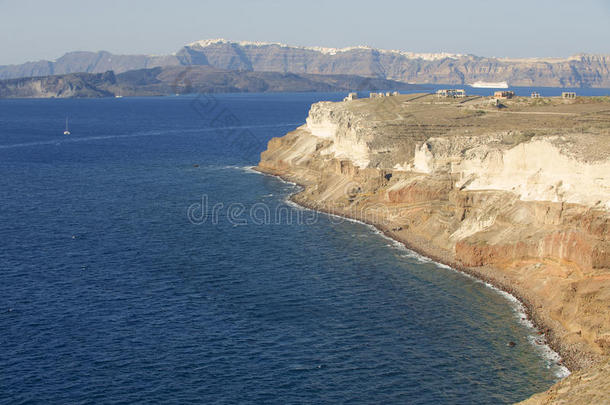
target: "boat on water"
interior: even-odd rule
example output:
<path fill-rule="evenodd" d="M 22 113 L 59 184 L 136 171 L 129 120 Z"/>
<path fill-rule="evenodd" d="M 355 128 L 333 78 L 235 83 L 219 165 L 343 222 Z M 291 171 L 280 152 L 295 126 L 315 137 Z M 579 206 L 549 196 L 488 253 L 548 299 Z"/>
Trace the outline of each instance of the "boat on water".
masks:
<path fill-rule="evenodd" d="M 66 118 L 66 124 L 65 131 L 62 133 L 65 135 L 69 135 L 71 134 L 69 130 L 68 123 L 68 118 Z"/>
<path fill-rule="evenodd" d="M 509 87 L 507 82 L 506 81 L 498 82 L 490 82 L 478 81 L 470 85 L 471 87 L 476 88 L 495 88 L 504 89 Z"/>

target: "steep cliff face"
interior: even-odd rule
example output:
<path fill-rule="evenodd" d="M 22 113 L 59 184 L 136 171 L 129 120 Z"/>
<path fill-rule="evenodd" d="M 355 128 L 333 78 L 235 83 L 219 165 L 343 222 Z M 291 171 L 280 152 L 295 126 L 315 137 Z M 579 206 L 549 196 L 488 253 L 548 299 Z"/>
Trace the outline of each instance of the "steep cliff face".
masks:
<path fill-rule="evenodd" d="M 182 60 L 194 60 L 194 56 L 217 68 L 262 71 L 323 74 L 349 74 L 382 78 L 413 83 L 430 83 L 467 84 L 477 81 L 507 81 L 515 86 L 610 87 L 610 57 L 606 55 L 577 55 L 569 58 L 529 59 L 502 59 L 443 53 L 419 53 L 383 50 L 366 47 L 355 47 L 340 49 L 312 47 L 297 47 L 271 43 L 233 42 L 219 39 L 199 41 L 185 46 L 177 55 Z"/>
<path fill-rule="evenodd" d="M 504 59 L 445 53 L 417 53 L 401 51 L 376 49 L 362 46 L 339 49 L 316 47 L 300 47 L 274 43 L 239 42 L 217 39 L 199 41 L 186 45 L 174 54 L 161 56 L 141 55 L 114 55 L 107 52 L 71 52 L 54 61 L 29 62 L 21 65 L 0 66 L 0 79 L 73 73 L 78 72 L 98 73 L 112 70 L 118 74 L 129 70 L 176 66 L 207 66 L 227 70 L 290 73 L 299 74 L 352 75 L 414 83 L 472 84 L 476 81 L 507 81 L 514 86 L 595 87 L 610 87 L 610 55 L 578 55 L 568 58 L 528 59 Z"/>
<path fill-rule="evenodd" d="M 45 61 L 29 62 L 18 65 L 10 65 L 0 66 L 0 79 L 7 79 L 59 75 L 74 73 L 102 73 L 111 70 L 118 74 L 124 72 L 131 70 L 180 65 L 180 63 L 175 55 L 156 56 L 140 55 L 117 55 L 104 51 L 97 52 L 70 52 L 65 54 L 56 60 L 50 61 Z"/>
<path fill-rule="evenodd" d="M 8 80 L 0 81 L 0 98 L 16 97 L 23 98 L 82 98 L 105 97 L 113 96 L 113 94 L 109 89 L 115 86 L 117 82 L 113 71 L 100 74 L 73 74 Z"/>
<path fill-rule="evenodd" d="M 305 186 L 303 192 L 293 197 L 303 205 L 369 221 L 416 250 L 470 272 L 516 294 L 528 305 L 536 321 L 547 331 L 547 337 L 573 370 L 590 366 L 610 356 L 610 244 L 607 238 L 610 228 L 610 129 L 609 101 L 588 99 L 574 101 L 515 99 L 500 110 L 489 106 L 488 100 L 478 98 L 456 101 L 426 96 L 413 95 L 333 103 L 318 103 L 312 107 L 306 124 L 283 137 L 271 141 L 258 166 L 261 171 L 286 177 Z"/>
<path fill-rule="evenodd" d="M 580 138 L 590 135 L 575 134 L 523 136 L 521 142 L 514 140 L 515 135 L 503 131 L 471 136 L 468 128 L 460 132 L 447 126 L 445 135 L 423 123 L 418 124 L 441 136 L 427 137 L 425 129 L 415 137 L 403 136 L 400 130 L 409 127 L 409 118 L 380 123 L 374 120 L 375 112 L 363 114 L 335 103 L 320 103 L 312 106 L 306 125 L 297 131 L 299 135 L 290 151 L 297 154 L 282 157 L 281 164 L 309 155 L 308 164 L 339 161 L 343 170 L 367 187 L 369 180 L 358 176 L 369 168 L 392 175 L 383 188 L 374 190 L 379 201 L 395 204 L 410 204 L 433 198 L 445 201 L 451 208 L 454 221 L 446 228 L 449 233 L 442 247 L 452 250 L 460 260 L 469 265 L 479 265 L 521 258 L 568 260 L 587 268 L 609 267 L 605 237 L 608 227 L 610 176 L 610 160 L 606 158 L 590 161 L 583 159 L 576 148 Z M 261 166 L 275 164 L 276 159 L 264 154 Z M 434 108 L 420 104 L 417 108 L 434 112 Z M 440 119 L 444 114 L 440 109 L 448 107 L 439 105 Z M 489 112 L 500 116 L 510 113 Z M 437 188 L 438 181 L 444 184 L 442 189 Z M 426 186 L 433 181 L 433 190 Z M 382 114 L 392 114 L 386 109 Z"/>

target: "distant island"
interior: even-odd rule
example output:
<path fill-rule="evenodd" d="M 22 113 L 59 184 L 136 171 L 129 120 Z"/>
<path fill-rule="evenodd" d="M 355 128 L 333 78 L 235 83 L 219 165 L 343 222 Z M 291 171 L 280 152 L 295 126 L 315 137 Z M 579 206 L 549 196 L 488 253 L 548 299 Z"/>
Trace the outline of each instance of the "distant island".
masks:
<path fill-rule="evenodd" d="M 386 89 L 403 90 L 418 89 L 415 85 L 385 79 L 346 75 L 299 74 L 289 73 L 224 70 L 206 66 L 172 66 L 134 70 L 116 74 L 112 71 L 101 73 L 79 73 L 0 80 L 0 98 L 89 98 L 135 96 L 162 96 L 201 93 L 270 92 L 330 92 Z"/>
<path fill-rule="evenodd" d="M 478 82 L 506 82 L 511 86 L 582 87 L 610 88 L 610 55 L 579 54 L 568 58 L 501 58 L 449 53 L 420 53 L 379 49 L 363 46 L 345 48 L 301 47 L 275 43 L 236 41 L 214 39 L 194 42 L 186 45 L 172 55 L 115 55 L 108 52 L 70 52 L 53 61 L 40 61 L 21 64 L 0 66 L 0 79 L 10 79 L 81 73 L 101 73 L 112 71 L 116 74 L 143 69 L 179 67 L 204 67 L 235 72 L 259 72 L 304 75 L 348 75 L 416 84 L 445 84 L 466 85 Z M 243 73 L 248 80 L 253 77 Z"/>

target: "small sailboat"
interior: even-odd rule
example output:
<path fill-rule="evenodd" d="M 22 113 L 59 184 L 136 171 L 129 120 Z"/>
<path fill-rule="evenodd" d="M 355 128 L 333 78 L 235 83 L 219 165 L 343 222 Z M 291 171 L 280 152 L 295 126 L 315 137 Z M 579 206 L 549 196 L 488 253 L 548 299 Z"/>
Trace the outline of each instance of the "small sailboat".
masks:
<path fill-rule="evenodd" d="M 68 123 L 68 119 L 66 116 L 66 127 L 64 132 L 62 133 L 65 135 L 69 135 L 71 134 L 69 130 Z"/>

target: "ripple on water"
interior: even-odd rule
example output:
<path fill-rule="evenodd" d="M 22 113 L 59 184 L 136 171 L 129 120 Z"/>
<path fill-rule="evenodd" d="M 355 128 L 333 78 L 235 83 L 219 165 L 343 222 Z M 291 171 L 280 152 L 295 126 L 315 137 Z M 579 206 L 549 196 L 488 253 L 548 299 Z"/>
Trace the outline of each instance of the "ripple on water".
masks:
<path fill-rule="evenodd" d="M 67 108 L 74 116 L 75 132 L 97 137 L 87 141 L 0 149 L 3 174 L 0 178 L 0 237 L 4 244 L 0 252 L 0 321 L 2 325 L 0 363 L 3 379 L 0 402 L 17 403 L 32 400 L 53 403 L 97 402 L 174 403 L 511 403 L 549 387 L 557 378 L 534 346 L 527 339 L 534 334 L 502 296 L 480 283 L 419 256 L 355 221 L 335 220 L 321 214 L 314 223 L 280 223 L 234 226 L 221 216 L 217 223 L 191 224 L 186 216 L 187 208 L 206 194 L 211 201 L 223 203 L 241 202 L 248 209 L 263 200 L 274 210 L 298 187 L 256 174 L 248 166 L 258 161 L 260 149 L 236 150 L 224 132 L 200 129 L 207 124 L 190 108 L 191 97 L 165 99 L 123 99 L 120 106 L 112 100 L 42 100 L 3 102 L 0 111 L 0 143 L 56 142 L 52 122 L 62 128 Z M 317 94 L 270 95 L 248 97 L 219 96 L 262 143 L 287 131 L 279 123 L 300 121 Z M 104 134 L 148 134 L 105 139 Z M 506 346 L 507 340 L 519 343 L 513 349 Z"/>

